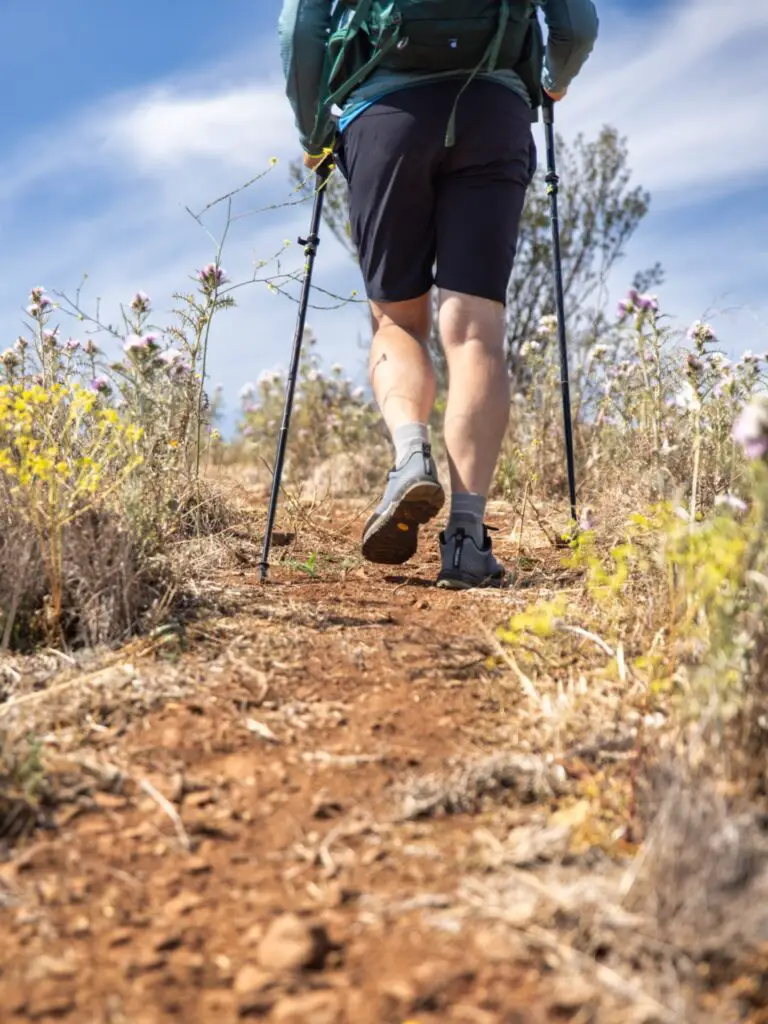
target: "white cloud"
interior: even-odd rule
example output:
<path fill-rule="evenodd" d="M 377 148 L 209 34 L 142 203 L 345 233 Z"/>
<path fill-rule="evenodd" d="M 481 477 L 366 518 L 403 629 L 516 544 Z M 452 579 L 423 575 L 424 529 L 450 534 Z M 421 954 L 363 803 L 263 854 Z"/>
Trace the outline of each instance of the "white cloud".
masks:
<path fill-rule="evenodd" d="M 677 195 L 682 190 L 697 190 L 693 198 L 702 199 L 702 192 L 728 191 L 753 180 L 755 175 L 768 172 L 768 133 L 762 131 L 768 94 L 768 4 L 753 3 L 722 5 L 709 0 L 691 0 L 668 5 L 641 18 L 627 18 L 609 8 L 602 17 L 602 28 L 595 51 L 559 112 L 563 130 L 579 129 L 592 136 L 605 122 L 615 125 L 628 136 L 633 167 L 639 179 L 663 202 L 686 203 L 686 197 Z"/>

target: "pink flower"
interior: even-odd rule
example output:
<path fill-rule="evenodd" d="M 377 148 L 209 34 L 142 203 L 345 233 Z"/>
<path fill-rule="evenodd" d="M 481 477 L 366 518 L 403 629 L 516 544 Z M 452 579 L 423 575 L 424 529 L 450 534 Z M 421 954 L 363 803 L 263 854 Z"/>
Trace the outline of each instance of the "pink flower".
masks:
<path fill-rule="evenodd" d="M 204 292 L 209 294 L 215 291 L 228 280 L 225 271 L 220 267 L 213 263 L 209 263 L 198 272 L 197 278 Z"/>
<path fill-rule="evenodd" d="M 732 435 L 735 442 L 740 445 L 749 459 L 763 459 L 768 453 L 768 393 L 763 393 L 755 396 L 751 402 L 742 410 L 734 425 Z"/>

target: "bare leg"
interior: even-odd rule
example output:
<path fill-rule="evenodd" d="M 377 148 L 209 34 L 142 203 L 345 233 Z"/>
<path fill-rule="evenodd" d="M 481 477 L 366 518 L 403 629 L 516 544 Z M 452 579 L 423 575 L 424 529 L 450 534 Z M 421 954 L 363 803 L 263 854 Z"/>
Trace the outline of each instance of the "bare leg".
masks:
<path fill-rule="evenodd" d="M 372 320 L 375 333 L 371 347 L 369 366 L 370 378 L 375 397 L 389 432 L 393 435 L 398 428 L 410 423 L 427 424 L 436 398 L 436 377 L 426 346 L 429 335 L 431 318 L 430 295 L 426 294 L 415 299 L 391 303 L 371 303 Z"/>
<path fill-rule="evenodd" d="M 487 497 L 493 478 L 499 453 L 508 422 L 510 401 L 510 385 L 504 352 L 505 328 L 504 308 L 501 303 L 456 292 L 442 291 L 440 297 L 439 326 L 449 372 L 449 389 L 444 428 L 453 494 L 471 493 Z"/>

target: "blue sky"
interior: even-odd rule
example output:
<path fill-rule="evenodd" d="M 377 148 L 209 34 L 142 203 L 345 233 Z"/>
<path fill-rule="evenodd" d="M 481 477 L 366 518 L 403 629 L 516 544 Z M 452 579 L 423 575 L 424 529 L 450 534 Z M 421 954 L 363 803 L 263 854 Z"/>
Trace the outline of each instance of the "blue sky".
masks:
<path fill-rule="evenodd" d="M 25 0 L 3 0 L 0 39 L 0 88 L 7 99 L 0 125 L 0 235 L 4 256 L 0 285 L 0 326 L 7 345 L 19 334 L 27 291 L 36 284 L 72 294 L 86 271 L 85 305 L 99 298 L 109 320 L 139 287 L 150 294 L 162 322 L 189 274 L 213 257 L 212 242 L 183 209 L 199 208 L 268 166 L 271 155 L 281 161 L 265 180 L 240 199 L 241 212 L 290 199 L 287 165 L 297 152 L 291 112 L 284 97 L 275 30 L 280 0 L 229 0 L 219 4 L 190 0 L 181 5 L 134 0 L 129 4 L 97 4 L 90 0 L 36 0 L 33 19 Z M 625 266 L 610 279 L 610 302 L 617 300 L 633 270 L 661 259 L 669 275 L 659 298 L 681 324 L 708 313 L 729 351 L 768 351 L 768 134 L 764 129 L 768 95 L 768 4 L 732 4 L 725 17 L 715 0 L 598 0 L 602 28 L 595 54 L 558 111 L 561 132 L 593 136 L 607 122 L 628 136 L 634 180 L 652 190 L 652 210 L 631 244 Z M 232 416 L 241 384 L 288 360 L 296 306 L 261 285 L 240 290 L 237 310 L 223 314 L 212 337 L 211 380 L 223 384 Z M 267 257 L 306 229 L 310 209 L 300 205 L 243 218 L 234 225 L 222 261 L 233 280 L 248 279 L 256 259 Z M 360 305 L 334 311 L 313 311 L 310 319 L 326 362 L 340 361 L 361 381 L 368 325 Z M 326 233 L 318 258 L 317 284 L 344 294 L 360 285 L 355 267 Z M 285 266 L 301 265 L 296 245 L 285 254 Z"/>

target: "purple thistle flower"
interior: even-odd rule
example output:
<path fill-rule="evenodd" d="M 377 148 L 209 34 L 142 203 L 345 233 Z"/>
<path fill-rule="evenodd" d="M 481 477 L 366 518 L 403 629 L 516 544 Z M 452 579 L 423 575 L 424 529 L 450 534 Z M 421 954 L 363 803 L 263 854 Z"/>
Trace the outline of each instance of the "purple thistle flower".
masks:
<path fill-rule="evenodd" d="M 138 291 L 132 299 L 130 305 L 134 312 L 141 314 L 146 313 L 150 310 L 151 301 L 150 297 L 141 291 Z"/>
<path fill-rule="evenodd" d="M 15 343 L 15 347 L 18 351 L 23 352 L 29 346 L 29 342 L 23 336 L 19 336 Z"/>
<path fill-rule="evenodd" d="M 631 303 L 626 300 L 620 300 L 617 306 L 617 315 L 619 319 L 623 319 L 630 313 L 632 308 Z"/>
<path fill-rule="evenodd" d="M 763 459 L 768 453 L 768 394 L 764 393 L 755 396 L 751 402 L 742 410 L 734 425 L 732 435 L 734 441 L 741 446 L 748 459 Z"/>
<path fill-rule="evenodd" d="M 716 335 L 711 325 L 697 320 L 690 327 L 687 332 L 687 338 L 692 341 L 696 341 L 702 344 L 716 340 Z"/>
<path fill-rule="evenodd" d="M 197 278 L 204 292 L 209 293 L 214 291 L 228 280 L 226 273 L 222 268 L 213 263 L 209 263 L 198 272 Z"/>
<path fill-rule="evenodd" d="M 53 330 L 43 331 L 42 336 L 42 340 L 43 344 L 51 348 L 55 348 L 58 340 L 58 328 Z"/>
<path fill-rule="evenodd" d="M 578 522 L 578 526 L 581 531 L 590 531 L 595 529 L 595 519 L 590 506 L 585 506 L 582 510 Z"/>
<path fill-rule="evenodd" d="M 658 302 L 656 296 L 645 294 L 636 296 L 635 303 L 639 310 L 646 312 L 650 311 L 657 312 L 659 308 Z"/>
<path fill-rule="evenodd" d="M 93 341 L 92 339 L 88 338 L 84 344 L 83 351 L 89 356 L 94 356 L 100 353 L 100 350 Z"/>
<path fill-rule="evenodd" d="M 102 393 L 106 394 L 110 393 L 112 389 L 110 383 L 105 377 L 100 376 L 95 378 L 91 381 L 91 389 L 97 393 Z"/>
<path fill-rule="evenodd" d="M 747 503 L 737 496 L 730 493 L 716 495 L 714 503 L 716 507 L 727 507 L 732 511 L 738 513 L 743 513 L 747 511 L 748 507 Z"/>
<path fill-rule="evenodd" d="M 173 365 L 183 358 L 182 352 L 177 349 L 169 348 L 160 353 L 157 358 L 161 362 L 169 367 Z"/>
<path fill-rule="evenodd" d="M 80 347 L 80 340 L 70 338 L 65 342 L 64 347 L 67 351 L 72 352 L 77 351 Z"/>
<path fill-rule="evenodd" d="M 127 336 L 123 347 L 124 353 L 142 355 L 155 351 L 158 347 L 158 335 L 149 333 L 141 337 L 135 334 Z"/>

